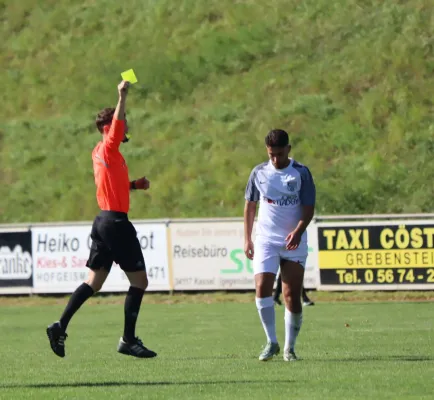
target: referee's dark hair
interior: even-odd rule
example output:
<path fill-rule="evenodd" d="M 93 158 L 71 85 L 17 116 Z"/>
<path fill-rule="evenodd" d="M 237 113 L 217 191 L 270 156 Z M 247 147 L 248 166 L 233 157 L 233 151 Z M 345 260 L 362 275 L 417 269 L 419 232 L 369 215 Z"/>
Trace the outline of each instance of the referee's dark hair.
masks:
<path fill-rule="evenodd" d="M 283 130 L 279 129 L 274 129 L 269 132 L 265 138 L 265 143 L 267 147 L 284 147 L 288 145 L 289 145 L 289 138 L 287 132 Z"/>
<path fill-rule="evenodd" d="M 97 115 L 96 120 L 96 126 L 100 133 L 103 133 L 103 126 L 111 124 L 115 110 L 115 108 L 104 108 L 104 109 L 100 111 Z"/>

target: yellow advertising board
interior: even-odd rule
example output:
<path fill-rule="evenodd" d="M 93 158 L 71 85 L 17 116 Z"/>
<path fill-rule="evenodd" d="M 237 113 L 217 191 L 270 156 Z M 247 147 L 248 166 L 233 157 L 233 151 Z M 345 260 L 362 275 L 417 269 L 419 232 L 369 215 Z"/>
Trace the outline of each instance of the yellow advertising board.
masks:
<path fill-rule="evenodd" d="M 318 258 L 321 287 L 330 286 L 344 286 L 383 285 L 397 287 L 401 286 L 412 287 L 434 288 L 434 221 L 382 221 L 343 223 L 318 223 Z"/>

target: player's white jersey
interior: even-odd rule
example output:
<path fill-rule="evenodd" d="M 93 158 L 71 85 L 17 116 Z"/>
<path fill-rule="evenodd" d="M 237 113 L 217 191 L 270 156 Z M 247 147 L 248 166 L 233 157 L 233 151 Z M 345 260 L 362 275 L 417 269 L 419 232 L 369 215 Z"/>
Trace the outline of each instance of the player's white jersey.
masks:
<path fill-rule="evenodd" d="M 245 200 L 259 202 L 259 207 L 258 218 L 256 228 L 256 237 L 278 245 L 285 245 L 285 239 L 289 233 L 295 229 L 302 217 L 302 205 L 315 205 L 316 195 L 315 187 L 311 173 L 307 167 L 291 159 L 289 166 L 283 169 L 276 169 L 270 161 L 261 164 L 255 167 L 250 174 L 245 193 Z M 300 247 L 307 246 L 307 235 L 305 231 L 301 240 Z"/>

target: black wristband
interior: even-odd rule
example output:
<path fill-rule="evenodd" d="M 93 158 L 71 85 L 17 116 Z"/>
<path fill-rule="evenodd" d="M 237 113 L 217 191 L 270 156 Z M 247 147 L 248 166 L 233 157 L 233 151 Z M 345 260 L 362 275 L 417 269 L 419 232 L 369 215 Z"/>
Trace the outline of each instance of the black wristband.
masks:
<path fill-rule="evenodd" d="M 136 190 L 136 184 L 135 186 L 136 181 L 134 179 L 131 183 L 131 186 L 132 190 Z"/>

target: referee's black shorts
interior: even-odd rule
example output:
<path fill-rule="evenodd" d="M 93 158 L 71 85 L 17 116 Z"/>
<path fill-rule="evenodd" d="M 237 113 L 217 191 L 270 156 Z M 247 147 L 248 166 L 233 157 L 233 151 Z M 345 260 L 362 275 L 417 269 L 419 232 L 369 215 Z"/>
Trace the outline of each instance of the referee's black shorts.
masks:
<path fill-rule="evenodd" d="M 119 212 L 107 211 L 102 211 L 95 219 L 92 226 L 91 235 L 92 242 L 89 257 L 86 266 L 93 270 L 103 268 L 110 271 L 113 261 L 120 265 L 122 270 L 127 272 L 146 271 L 145 263 L 141 247 L 137 237 L 137 233 L 133 225 L 129 220 L 127 214 Z"/>

